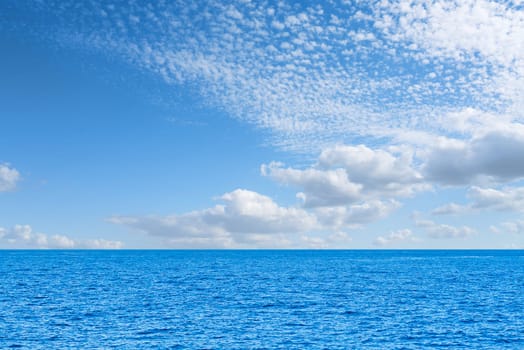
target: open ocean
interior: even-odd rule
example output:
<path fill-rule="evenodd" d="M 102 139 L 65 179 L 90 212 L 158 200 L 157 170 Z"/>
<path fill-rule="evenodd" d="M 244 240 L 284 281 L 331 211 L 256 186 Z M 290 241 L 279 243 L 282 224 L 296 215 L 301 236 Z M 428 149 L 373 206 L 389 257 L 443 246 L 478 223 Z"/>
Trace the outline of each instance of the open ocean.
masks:
<path fill-rule="evenodd" d="M 278 251 L 0 251 L 0 348 L 51 349 L 138 349 L 161 348 L 184 349 L 417 349 L 421 348 L 478 349 L 524 349 L 524 251 Z"/>

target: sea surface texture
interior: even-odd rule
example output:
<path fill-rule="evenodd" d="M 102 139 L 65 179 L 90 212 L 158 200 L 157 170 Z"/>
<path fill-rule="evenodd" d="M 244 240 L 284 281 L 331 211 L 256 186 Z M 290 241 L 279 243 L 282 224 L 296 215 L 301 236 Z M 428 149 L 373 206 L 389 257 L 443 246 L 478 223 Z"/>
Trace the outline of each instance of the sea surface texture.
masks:
<path fill-rule="evenodd" d="M 313 349 L 524 349 L 524 251 L 0 251 L 0 348 L 53 349 L 165 349 Z"/>

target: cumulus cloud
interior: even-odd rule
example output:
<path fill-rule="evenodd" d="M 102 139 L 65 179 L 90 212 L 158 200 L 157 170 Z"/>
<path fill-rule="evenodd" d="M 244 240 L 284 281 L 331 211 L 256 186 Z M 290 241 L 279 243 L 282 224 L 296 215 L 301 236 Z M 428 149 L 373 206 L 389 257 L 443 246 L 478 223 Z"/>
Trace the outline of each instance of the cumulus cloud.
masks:
<path fill-rule="evenodd" d="M 108 219 L 109 222 L 126 226 L 153 236 L 160 236 L 171 246 L 192 248 L 197 247 L 247 248 L 258 247 L 336 247 L 337 243 L 344 245 L 351 241 L 345 230 L 359 227 L 364 224 L 383 218 L 401 204 L 394 201 L 373 201 L 345 206 L 310 208 L 280 206 L 268 197 L 252 191 L 238 189 L 219 197 L 223 203 L 207 209 L 160 217 L 156 216 L 114 216 Z"/>
<path fill-rule="evenodd" d="M 17 183 L 20 179 L 20 175 L 18 171 L 10 166 L 9 164 L 0 164 L 0 192 L 9 191 L 15 188 Z"/>
<path fill-rule="evenodd" d="M 250 191 L 242 189 L 238 189 L 219 197 L 223 203 L 211 208 L 179 215 L 172 215 L 164 217 L 130 217 L 116 216 L 108 219 L 109 222 L 120 224 L 139 230 L 151 235 L 164 237 L 167 243 L 175 246 L 190 247 L 208 247 L 277 246 L 288 246 L 293 243 L 288 239 L 295 234 L 308 232 L 320 228 L 318 221 L 314 215 L 300 208 L 279 206 L 269 197 Z"/>
<path fill-rule="evenodd" d="M 412 231 L 408 229 L 401 229 L 403 230 L 393 231 L 389 235 L 385 236 L 378 236 L 373 242 L 374 245 L 383 247 L 400 243 L 409 242 L 413 242 L 417 240 L 412 233 Z"/>
<path fill-rule="evenodd" d="M 346 170 L 349 178 L 363 187 L 363 191 L 371 195 L 375 194 L 381 197 L 393 196 L 396 197 L 405 197 L 413 195 L 414 193 L 429 188 L 423 182 L 422 175 L 413 167 L 412 150 L 392 147 L 388 150 L 378 149 L 372 149 L 364 145 L 353 146 L 347 145 L 337 145 L 337 146 L 324 149 L 321 153 L 318 160 L 318 164 L 320 168 L 325 169 L 341 167 Z"/>
<path fill-rule="evenodd" d="M 309 207 L 330 206 L 344 205 L 358 201 L 361 197 L 362 184 L 351 182 L 345 169 L 321 170 L 311 168 L 304 170 L 289 168 L 284 168 L 282 164 L 273 162 L 268 165 L 263 165 L 261 169 L 263 175 L 270 176 L 272 179 L 284 184 L 291 184 L 303 188 L 304 192 L 301 192 L 297 195 L 303 200 L 305 205 Z"/>
<path fill-rule="evenodd" d="M 524 137 L 524 126 L 514 124 L 510 128 L 490 131 L 465 141 L 457 140 L 446 140 L 438 144 L 429 151 L 423 170 L 427 179 L 444 185 L 457 185 L 474 184 L 479 181 L 506 182 L 520 179 L 524 177 Z"/>
<path fill-rule="evenodd" d="M 102 239 L 88 240 L 75 240 L 67 236 L 58 234 L 50 235 L 43 233 L 35 232 L 30 225 L 16 225 L 10 229 L 0 228 L 0 243 L 4 243 L 5 248 L 52 249 L 72 249 L 76 248 L 85 249 L 119 249 L 123 247 L 123 243 L 119 241 L 111 241 Z"/>
<path fill-rule="evenodd" d="M 357 146 L 339 145 L 334 147 L 325 149 L 320 155 L 317 164 L 312 167 L 304 169 L 285 168 L 283 164 L 274 162 L 261 167 L 262 175 L 267 176 L 280 183 L 299 187 L 303 190 L 297 196 L 303 200 L 306 207 L 329 207 L 353 204 L 359 201 L 411 196 L 415 193 L 429 188 L 418 171 L 413 167 L 411 154 L 407 152 L 397 155 L 382 149 L 374 150 L 362 145 Z"/>
<path fill-rule="evenodd" d="M 409 197 L 421 191 L 432 188 L 417 169 L 412 150 L 404 147 L 392 147 L 374 150 L 363 145 L 356 146 L 339 145 L 322 151 L 315 164 L 303 169 L 288 167 L 278 162 L 261 165 L 261 174 L 279 183 L 297 187 L 297 198 L 301 200 L 300 206 L 283 207 L 274 202 L 271 198 L 249 190 L 239 189 L 219 197 L 222 203 L 210 208 L 191 212 L 160 217 L 156 216 L 117 216 L 107 219 L 114 223 L 128 226 L 154 236 L 160 236 L 172 246 L 187 247 L 272 247 L 297 246 L 301 242 L 316 246 L 326 246 L 335 242 L 325 237 L 326 232 L 337 232 L 343 235 L 345 230 L 360 228 L 365 225 L 385 218 L 401 206 L 399 198 Z M 463 230 L 452 232 L 447 227 L 429 229 L 435 237 L 447 228 L 449 236 L 470 232 Z M 311 232 L 324 234 L 308 236 Z"/>

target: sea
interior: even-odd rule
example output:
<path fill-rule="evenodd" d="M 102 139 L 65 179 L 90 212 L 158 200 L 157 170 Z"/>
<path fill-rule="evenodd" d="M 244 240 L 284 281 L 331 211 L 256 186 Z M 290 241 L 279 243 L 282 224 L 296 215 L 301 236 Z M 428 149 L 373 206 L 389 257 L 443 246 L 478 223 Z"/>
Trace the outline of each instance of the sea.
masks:
<path fill-rule="evenodd" d="M 0 254 L 0 349 L 18 348 L 27 349 L 437 349 L 524 349 L 524 251 L 518 250 L 248 250 L 135 250 L 112 251 L 71 250 L 2 250 Z"/>

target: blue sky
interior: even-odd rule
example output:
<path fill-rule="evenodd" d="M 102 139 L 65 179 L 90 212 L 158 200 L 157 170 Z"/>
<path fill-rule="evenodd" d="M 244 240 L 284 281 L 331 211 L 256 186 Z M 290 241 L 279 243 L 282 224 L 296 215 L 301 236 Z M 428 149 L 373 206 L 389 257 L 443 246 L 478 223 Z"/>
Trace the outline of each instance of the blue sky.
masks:
<path fill-rule="evenodd" d="M 0 4 L 0 152 L 0 248 L 524 248 L 524 98 L 524 5 L 519 1 L 331 1 L 318 3 L 274 1 L 188 2 L 7 1 Z"/>

